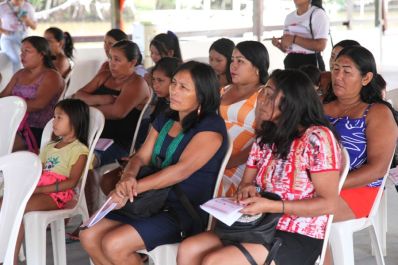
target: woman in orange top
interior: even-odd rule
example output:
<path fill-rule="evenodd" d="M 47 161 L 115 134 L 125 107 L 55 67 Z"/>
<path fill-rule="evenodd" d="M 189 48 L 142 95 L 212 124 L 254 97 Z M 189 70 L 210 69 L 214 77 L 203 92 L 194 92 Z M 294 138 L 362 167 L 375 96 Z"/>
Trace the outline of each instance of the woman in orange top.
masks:
<path fill-rule="evenodd" d="M 269 58 L 268 52 L 266 48 L 262 43 L 255 41 L 245 41 L 237 44 L 232 54 L 230 69 L 232 80 L 232 84 L 222 88 L 221 91 L 222 97 L 220 109 L 220 113 L 225 121 L 229 135 L 233 142 L 233 151 L 224 174 L 223 181 L 223 190 L 228 197 L 233 195 L 242 178 L 249 152 L 255 136 L 255 108 L 258 92 L 260 87 L 265 84 L 268 78 Z"/>

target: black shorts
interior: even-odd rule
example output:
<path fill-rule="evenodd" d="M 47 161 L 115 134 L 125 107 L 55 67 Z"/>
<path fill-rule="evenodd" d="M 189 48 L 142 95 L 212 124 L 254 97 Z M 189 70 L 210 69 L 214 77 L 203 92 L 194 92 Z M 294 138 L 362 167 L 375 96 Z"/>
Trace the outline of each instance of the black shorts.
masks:
<path fill-rule="evenodd" d="M 316 67 L 318 67 L 317 65 L 317 61 L 315 53 L 309 54 L 294 53 L 290 53 L 285 57 L 284 62 L 285 69 L 297 69 L 302 66 L 307 65 L 312 65 Z"/>
<path fill-rule="evenodd" d="M 323 244 L 323 239 L 317 239 L 302 235 L 297 233 L 293 233 L 282 231 L 277 230 L 275 236 L 282 239 L 282 245 L 278 251 L 275 260 L 276 265 L 313 265 L 321 253 Z"/>

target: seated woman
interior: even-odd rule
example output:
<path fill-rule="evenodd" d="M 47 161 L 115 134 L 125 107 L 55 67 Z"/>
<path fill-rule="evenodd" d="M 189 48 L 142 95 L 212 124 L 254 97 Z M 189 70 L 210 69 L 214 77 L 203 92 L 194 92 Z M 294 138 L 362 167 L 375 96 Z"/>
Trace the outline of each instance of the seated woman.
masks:
<path fill-rule="evenodd" d="M 220 83 L 220 86 L 223 87 L 227 85 L 232 83 L 232 79 L 230 69 L 231 59 L 232 53 L 235 47 L 234 41 L 225 38 L 221 38 L 212 43 L 209 49 L 209 63 L 212 67 L 216 73 Z"/>
<path fill-rule="evenodd" d="M 254 215 L 262 213 L 284 213 L 278 223 L 275 237 L 281 238 L 283 243 L 276 255 L 275 264 L 288 265 L 313 265 L 321 252 L 327 219 L 327 214 L 333 213 L 338 199 L 338 189 L 340 162 L 340 148 L 322 111 L 322 107 L 311 82 L 305 74 L 296 70 L 276 70 L 271 75 L 266 85 L 259 94 L 256 109 L 256 116 L 261 125 L 256 134 L 257 138 L 252 147 L 243 178 L 235 198 L 244 206 L 242 213 L 250 215 Z M 181 265 L 207 264 L 228 265 L 249 264 L 245 256 L 235 245 L 224 245 L 220 238 L 213 232 L 206 232 L 183 240 L 178 251 L 177 263 Z M 261 244 L 241 243 L 257 264 L 264 264 L 270 246 L 265 246 Z M 258 196 L 257 189 L 275 193 L 281 197 L 283 201 L 273 201 Z"/>
<path fill-rule="evenodd" d="M 136 44 L 127 40 L 123 40 L 114 44 L 110 50 L 110 71 L 104 71 L 95 76 L 89 83 L 78 91 L 74 96 L 86 102 L 88 105 L 96 107 L 103 112 L 106 120 L 104 129 L 101 136 L 103 138 L 113 139 L 114 143 L 105 151 L 95 151 L 99 161 L 98 165 L 113 164 L 114 160 L 128 155 L 132 141 L 133 136 L 140 113 L 148 99 L 150 94 L 149 89 L 144 80 L 134 72 L 136 62 L 139 56 L 139 50 Z"/>
<path fill-rule="evenodd" d="M 117 42 L 121 40 L 128 40 L 128 38 L 127 34 L 123 31 L 119 29 L 110 29 L 106 34 L 104 38 L 104 50 L 108 60 L 103 63 L 100 68 L 97 74 L 101 73 L 103 71 L 110 71 L 109 66 L 110 52 L 110 48 Z M 139 55 L 136 61 L 135 70 L 136 74 L 137 74 L 142 77 L 147 73 L 146 69 L 143 67 L 142 62 L 142 55 L 140 49 L 139 51 Z"/>
<path fill-rule="evenodd" d="M 350 158 L 350 170 L 341 192 L 339 203 L 334 218 L 335 222 L 368 216 L 380 186 L 382 177 L 386 174 L 396 143 L 398 134 L 397 117 L 390 104 L 382 99 L 381 92 L 376 83 L 376 65 L 373 55 L 366 48 L 359 46 L 346 47 L 339 52 L 333 66 L 332 77 L 332 101 L 324 106 L 325 113 L 339 134 L 343 145 L 348 151 Z"/>
<path fill-rule="evenodd" d="M 28 116 L 26 124 L 33 134 L 34 138 L 29 140 L 35 140 L 38 146 L 40 146 L 41 136 L 45 125 L 53 116 L 54 108 L 64 87 L 64 82 L 61 75 L 56 71 L 51 58 L 51 53 L 49 45 L 45 38 L 37 36 L 30 36 L 22 40 L 21 55 L 21 60 L 24 68 L 14 74 L 4 90 L 0 93 L 0 97 L 13 95 L 22 97 L 26 100 Z M 25 140 L 22 136 L 18 134 L 15 141 L 14 150 L 19 150 L 26 149 Z"/>
<path fill-rule="evenodd" d="M 153 98 L 151 106 L 147 108 L 147 112 L 143 115 L 148 117 L 143 119 L 141 122 L 135 146 L 135 150 L 138 150 L 144 142 L 148 134 L 150 125 L 155 119 L 159 115 L 169 109 L 170 100 L 169 95 L 169 88 L 174 74 L 176 70 L 181 63 L 177 58 L 165 57 L 158 61 L 152 71 L 153 90 L 155 95 Z M 120 168 L 106 173 L 101 179 L 101 190 L 107 195 L 114 189 L 116 184 L 120 179 Z M 128 157 L 122 159 L 128 161 Z"/>
<path fill-rule="evenodd" d="M 220 113 L 226 123 L 227 128 L 233 144 L 233 149 L 232 154 L 226 168 L 222 182 L 223 188 L 228 196 L 233 195 L 242 178 L 245 166 L 255 134 L 255 108 L 258 94 L 260 89 L 266 82 L 268 78 L 269 58 L 268 52 L 266 48 L 262 43 L 255 41 L 244 41 L 237 44 L 232 54 L 232 58 L 230 66 L 230 70 L 232 77 L 232 84 L 222 88 L 221 91 L 222 98 L 221 100 Z"/>
<path fill-rule="evenodd" d="M 122 178 L 111 195 L 113 201 L 117 202 L 119 207 L 123 206 L 128 199 L 132 199 L 138 194 L 153 189 L 159 189 L 179 183 L 181 188 L 196 209 L 207 200 L 211 198 L 217 175 L 228 145 L 228 138 L 224 121 L 217 113 L 220 101 L 218 81 L 216 75 L 209 65 L 197 62 L 191 61 L 180 66 L 174 76 L 170 89 L 170 112 L 161 115 L 156 118 L 145 142 L 136 155 L 131 158 L 124 171 Z M 112 212 L 94 226 L 81 232 L 80 237 L 82 245 L 96 264 L 141 264 L 141 260 L 136 250 L 143 249 L 151 250 L 159 245 L 173 243 L 181 241 L 181 224 L 188 235 L 199 232 L 200 228 L 194 225 L 193 220 L 177 198 L 174 191 L 170 191 L 166 203 L 175 210 L 175 217 L 166 210 L 147 218 L 134 220 L 120 214 Z M 169 156 L 165 151 L 176 145 L 175 152 L 171 155 L 171 164 L 158 172 L 136 181 L 135 177 L 142 166 L 150 164 L 153 153 L 158 160 L 163 161 Z M 206 220 L 205 212 L 200 212 L 202 220 Z M 182 139 L 178 144 L 174 139 Z M 155 144 L 160 150 L 154 148 Z"/>
<path fill-rule="evenodd" d="M 333 46 L 330 57 L 329 62 L 330 71 L 327 71 L 321 72 L 321 79 L 319 88 L 319 92 L 320 98 L 326 102 L 330 101 L 329 99 L 331 92 L 332 88 L 331 87 L 331 72 L 333 68 L 333 65 L 339 52 L 344 48 L 354 46 L 360 46 L 360 45 L 357 41 L 348 39 L 346 39 L 339 42 Z"/>
<path fill-rule="evenodd" d="M 155 36 L 151 41 L 149 47 L 150 51 L 150 55 L 153 62 L 155 65 L 161 58 L 168 57 L 174 57 L 182 61 L 182 56 L 178 37 L 171 31 L 167 31 L 167 33 L 161 33 Z M 148 74 L 145 75 L 145 79 L 150 87 L 152 87 L 152 83 L 151 77 L 149 73 L 151 73 L 153 67 L 147 68 Z"/>
<path fill-rule="evenodd" d="M 50 46 L 53 61 L 54 65 L 57 70 L 62 76 L 64 79 L 72 69 L 71 63 L 73 58 L 73 53 L 74 49 L 73 40 L 71 36 L 68 32 L 64 32 L 60 29 L 56 27 L 51 27 L 45 30 L 44 36 L 48 42 Z"/>

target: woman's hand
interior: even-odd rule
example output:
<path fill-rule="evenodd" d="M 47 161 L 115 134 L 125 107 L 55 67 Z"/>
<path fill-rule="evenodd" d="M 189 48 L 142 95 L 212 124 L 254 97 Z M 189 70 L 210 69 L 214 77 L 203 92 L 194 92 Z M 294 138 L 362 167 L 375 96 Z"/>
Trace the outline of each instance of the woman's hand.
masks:
<path fill-rule="evenodd" d="M 276 212 L 282 212 L 282 202 L 280 201 L 276 201 L 270 200 L 260 196 L 256 196 L 254 197 L 250 197 L 240 201 L 241 205 L 245 205 L 243 209 L 241 211 L 243 214 L 254 215 L 261 213 Z M 279 204 L 280 209 L 278 209 L 278 205 L 276 204 Z"/>
<path fill-rule="evenodd" d="M 287 50 L 293 43 L 294 35 L 284 34 L 281 39 L 281 46 L 283 50 Z"/>
<path fill-rule="evenodd" d="M 253 197 L 258 197 L 259 195 L 256 188 L 253 184 L 243 184 L 239 185 L 236 195 L 236 200 L 239 202 L 248 198 Z"/>
<path fill-rule="evenodd" d="M 136 179 L 133 177 L 127 177 L 129 176 L 122 178 L 116 185 L 115 189 L 115 193 L 120 197 L 129 199 L 131 203 L 133 200 L 135 195 L 136 197 L 137 195 L 137 187 L 138 183 Z"/>
<path fill-rule="evenodd" d="M 109 197 L 111 197 L 112 202 L 117 203 L 115 209 L 119 209 L 123 207 L 126 203 L 128 199 L 127 197 L 121 196 L 118 195 L 115 190 L 114 190 L 109 193 Z"/>

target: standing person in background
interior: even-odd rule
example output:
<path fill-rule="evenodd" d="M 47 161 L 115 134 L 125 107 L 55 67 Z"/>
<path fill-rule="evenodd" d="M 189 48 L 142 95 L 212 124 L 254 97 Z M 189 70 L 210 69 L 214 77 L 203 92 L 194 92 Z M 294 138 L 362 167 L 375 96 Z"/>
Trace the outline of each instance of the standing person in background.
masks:
<path fill-rule="evenodd" d="M 232 60 L 230 65 L 230 69 L 232 78 L 232 84 L 221 89 L 221 96 L 220 114 L 225 121 L 229 135 L 233 143 L 233 150 L 225 171 L 222 184 L 227 196 L 232 196 L 235 192 L 237 187 L 241 181 L 250 149 L 255 137 L 255 108 L 258 94 L 261 87 L 266 83 L 268 78 L 269 58 L 268 52 L 266 48 L 262 43 L 255 41 L 244 41 L 237 44 L 232 54 Z"/>
<path fill-rule="evenodd" d="M 73 54 L 74 48 L 73 41 L 71 36 L 68 32 L 64 32 L 60 29 L 56 27 L 50 27 L 45 31 L 44 36 L 48 42 L 50 46 L 51 51 L 53 58 L 53 62 L 55 67 L 60 74 L 65 78 L 71 70 L 72 67 L 71 62 L 73 58 Z"/>
<path fill-rule="evenodd" d="M 329 30 L 329 20 L 322 6 L 322 0 L 293 0 L 296 6 L 296 10 L 286 16 L 284 27 L 284 33 L 282 37 L 272 39 L 272 44 L 287 54 L 284 61 L 285 69 L 296 69 L 303 65 L 311 64 L 317 66 L 321 71 L 325 70 L 324 62 L 320 54 L 326 47 Z"/>
<path fill-rule="evenodd" d="M 227 85 L 232 83 L 232 79 L 230 71 L 231 58 L 233 50 L 235 46 L 234 42 L 229 39 L 221 38 L 212 43 L 209 49 L 209 63 L 213 69 L 216 73 L 220 83 L 220 86 L 223 87 Z"/>
<path fill-rule="evenodd" d="M 1 36 L 0 39 L 0 44 L 1 50 L 5 52 L 11 61 L 13 68 L 13 74 L 21 68 L 21 62 L 19 56 L 20 51 L 21 47 L 21 42 L 24 37 L 26 37 L 28 28 L 36 29 L 37 25 L 34 15 L 34 9 L 32 5 L 26 1 L 22 0 L 8 0 L 0 4 L 0 18 L 1 22 L 0 29 Z"/>

